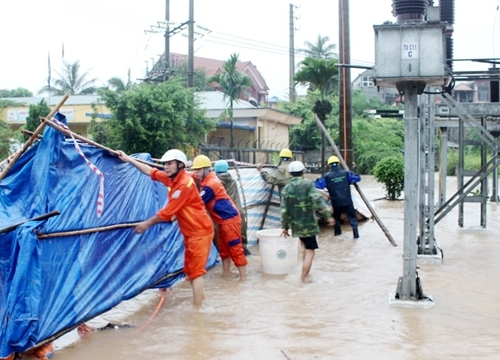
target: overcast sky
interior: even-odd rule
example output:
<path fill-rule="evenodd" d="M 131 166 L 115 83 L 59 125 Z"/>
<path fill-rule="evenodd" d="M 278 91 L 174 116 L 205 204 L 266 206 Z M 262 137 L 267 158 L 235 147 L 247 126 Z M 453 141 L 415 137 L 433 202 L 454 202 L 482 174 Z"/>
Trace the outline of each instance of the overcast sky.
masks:
<path fill-rule="evenodd" d="M 26 88 L 35 93 L 47 83 L 48 53 L 51 57 L 52 78 L 56 77 L 55 71 L 60 71 L 62 63 L 62 48 L 64 43 L 64 60 L 70 62 L 79 60 L 83 70 L 89 70 L 90 75 L 98 79 L 97 86 L 103 85 L 112 77 L 120 77 L 125 80 L 130 68 L 133 80 L 140 78 L 164 50 L 164 34 L 144 32 L 165 19 L 165 0 L 0 0 L 1 21 L 0 89 Z M 270 93 L 287 99 L 289 66 L 288 48 L 289 44 L 289 0 L 194 0 L 196 25 L 212 31 L 195 41 L 195 56 L 227 60 L 232 53 L 238 53 L 241 61 L 250 61 L 260 70 L 270 89 Z M 500 31 L 499 0 L 455 0 L 455 23 L 454 28 L 455 58 L 485 58 L 500 57 Z M 351 63 L 370 67 L 374 61 L 374 36 L 373 25 L 379 25 L 388 20 L 396 22 L 391 13 L 393 0 L 350 0 Z M 332 43 L 338 44 L 338 1 L 326 0 L 303 0 L 302 4 L 295 1 L 295 49 L 304 48 L 304 41 L 315 42 L 318 36 L 328 36 Z M 179 24 L 188 20 L 189 0 L 170 0 L 170 21 Z M 187 54 L 187 37 L 180 33 L 171 37 L 170 51 Z M 455 65 L 455 70 L 485 70 L 489 65 L 477 63 L 461 63 Z M 361 71 L 352 70 L 352 80 Z M 302 57 L 296 57 L 297 63 Z"/>

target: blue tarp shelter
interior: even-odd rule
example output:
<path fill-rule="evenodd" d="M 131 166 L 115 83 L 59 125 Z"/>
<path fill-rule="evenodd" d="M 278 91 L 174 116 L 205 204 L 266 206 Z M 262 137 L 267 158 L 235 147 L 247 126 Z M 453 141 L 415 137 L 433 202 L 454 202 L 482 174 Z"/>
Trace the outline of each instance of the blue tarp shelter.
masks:
<path fill-rule="evenodd" d="M 110 309 L 122 301 L 133 297 L 148 288 L 171 286 L 183 278 L 182 272 L 184 251 L 182 237 L 176 223 L 161 223 L 151 227 L 144 234 L 135 234 L 132 227 L 86 234 L 40 239 L 36 235 L 102 227 L 118 224 L 137 222 L 148 218 L 165 205 L 167 199 L 165 186 L 140 173 L 135 167 L 96 147 L 78 143 L 86 158 L 100 170 L 104 177 L 104 206 L 102 216 L 97 217 L 96 208 L 100 180 L 76 150 L 73 141 L 52 128 L 47 128 L 41 141 L 24 153 L 0 182 L 0 230 L 58 209 L 61 214 L 42 221 L 28 221 L 14 229 L 0 235 L 0 359 L 15 353 L 20 353 L 49 340 Z M 216 250 L 213 246 L 207 269 L 216 263 Z M 135 154 L 138 158 L 151 161 L 149 154 Z"/>

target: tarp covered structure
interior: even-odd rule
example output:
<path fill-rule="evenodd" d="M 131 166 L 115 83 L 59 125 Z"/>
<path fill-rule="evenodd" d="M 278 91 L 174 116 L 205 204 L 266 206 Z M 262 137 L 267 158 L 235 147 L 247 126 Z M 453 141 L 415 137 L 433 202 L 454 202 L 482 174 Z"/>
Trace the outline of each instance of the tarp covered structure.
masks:
<path fill-rule="evenodd" d="M 133 297 L 145 289 L 153 287 L 169 287 L 182 279 L 184 249 L 182 237 L 176 223 L 162 223 L 152 226 L 144 234 L 135 234 L 132 227 L 100 232 L 43 239 L 37 238 L 37 232 L 43 234 L 80 230 L 141 221 L 155 214 L 167 202 L 166 187 L 139 172 L 135 167 L 100 149 L 83 143 L 78 143 L 87 159 L 101 171 L 104 177 L 104 203 L 102 216 L 98 217 L 96 211 L 100 179 L 76 150 L 74 143 L 52 128 L 47 128 L 41 141 L 24 153 L 0 182 L 0 230 L 35 217 L 57 210 L 61 213 L 44 221 L 31 221 L 0 235 L 0 359 L 15 353 L 22 353 L 38 344 L 45 342 L 108 310 L 122 301 Z M 213 246 L 207 268 L 215 265 L 217 252 Z M 152 161 L 147 153 L 133 156 Z"/>

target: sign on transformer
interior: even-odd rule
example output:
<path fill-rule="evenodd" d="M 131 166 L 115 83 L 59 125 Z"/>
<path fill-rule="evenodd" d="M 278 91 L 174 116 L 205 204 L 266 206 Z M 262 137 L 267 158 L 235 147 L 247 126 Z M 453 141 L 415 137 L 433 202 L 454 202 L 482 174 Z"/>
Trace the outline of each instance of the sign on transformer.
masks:
<path fill-rule="evenodd" d="M 446 63 L 446 23 L 440 23 L 414 22 L 416 23 L 402 23 L 378 25 L 374 25 L 375 35 L 375 64 L 373 72 L 373 78 L 376 86 L 394 86 L 399 83 L 410 81 L 423 82 L 428 86 L 446 86 L 450 79 L 449 70 Z"/>

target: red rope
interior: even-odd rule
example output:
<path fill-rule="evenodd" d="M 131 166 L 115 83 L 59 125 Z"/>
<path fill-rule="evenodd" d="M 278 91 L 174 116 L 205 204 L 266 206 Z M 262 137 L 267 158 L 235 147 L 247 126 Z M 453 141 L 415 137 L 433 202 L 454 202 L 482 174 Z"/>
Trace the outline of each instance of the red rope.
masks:
<path fill-rule="evenodd" d="M 162 289 L 160 289 L 160 299 L 154 311 L 150 317 L 138 330 L 138 331 L 142 331 L 143 330 L 148 326 L 150 325 L 150 324 L 156 316 L 159 311 L 161 308 L 165 300 L 165 294 L 166 290 Z"/>

